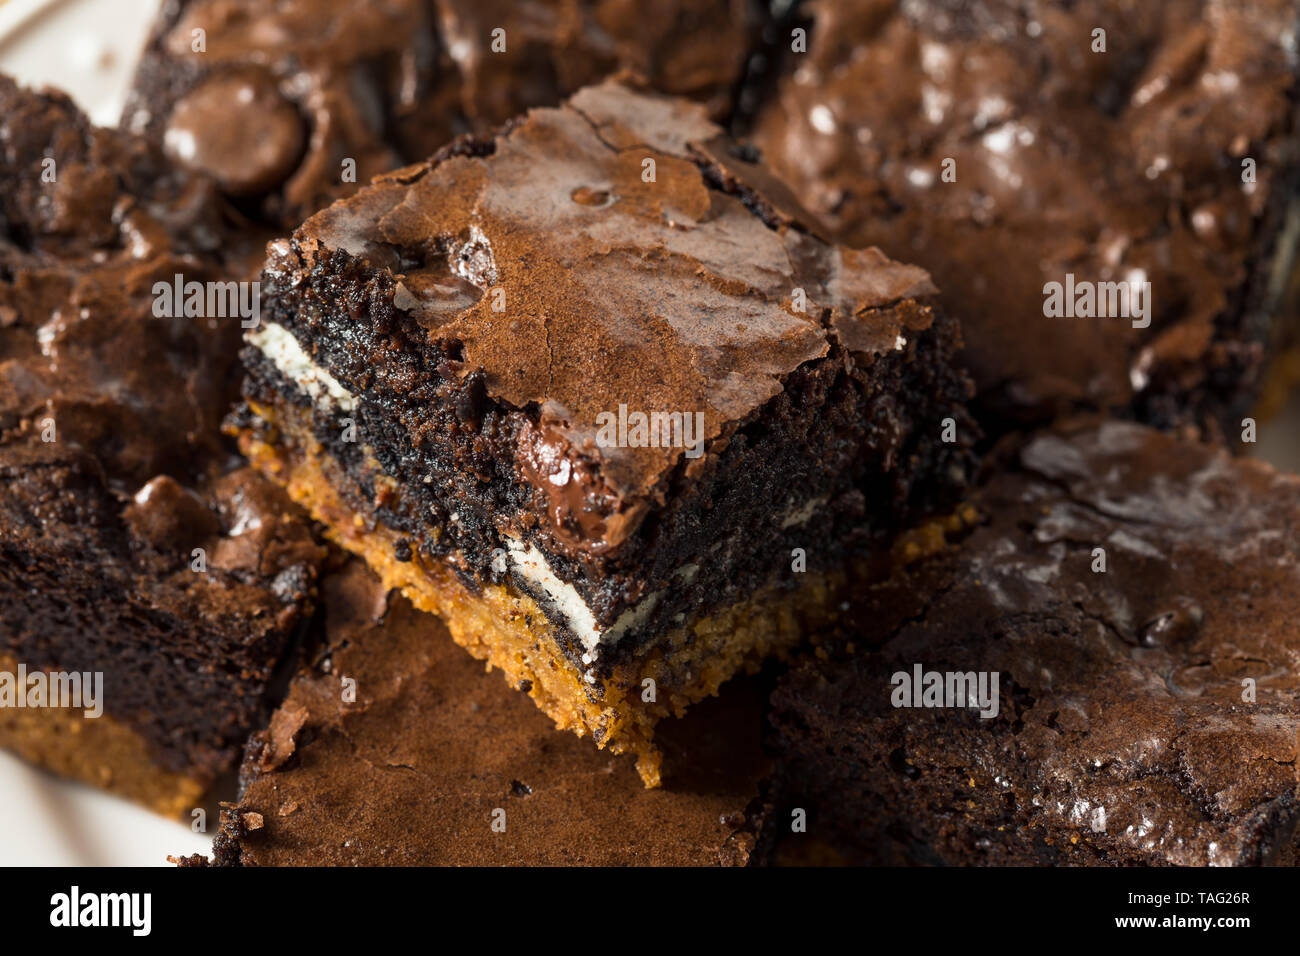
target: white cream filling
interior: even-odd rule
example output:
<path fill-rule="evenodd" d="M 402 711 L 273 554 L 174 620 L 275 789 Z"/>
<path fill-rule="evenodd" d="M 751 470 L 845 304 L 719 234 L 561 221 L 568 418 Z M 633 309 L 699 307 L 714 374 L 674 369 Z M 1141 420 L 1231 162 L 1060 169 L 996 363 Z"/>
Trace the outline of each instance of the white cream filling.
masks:
<path fill-rule="evenodd" d="M 544 556 L 534 545 L 512 538 L 506 538 L 512 569 L 541 592 L 545 600 L 563 615 L 570 629 L 582 642 L 588 653 L 582 657 L 585 664 L 594 662 L 599 645 L 613 645 L 625 635 L 645 623 L 663 595 L 662 591 L 652 593 L 624 612 L 606 629 L 602 630 L 589 606 L 573 586 L 557 577 Z M 675 576 L 690 584 L 698 571 L 698 565 L 687 565 L 675 571 Z"/>
<path fill-rule="evenodd" d="M 1275 244 L 1275 253 L 1272 261 L 1268 295 L 1271 305 L 1276 303 L 1281 297 L 1287 285 L 1300 241 L 1300 197 L 1290 203 L 1287 209 L 1285 220 Z"/>
<path fill-rule="evenodd" d="M 806 523 L 810 519 L 827 503 L 828 498 L 823 495 L 807 500 L 803 504 L 790 509 L 782 518 L 780 526 L 783 530 Z"/>
<path fill-rule="evenodd" d="M 260 328 L 247 333 L 245 340 L 261 351 L 281 373 L 316 401 L 344 412 L 351 412 L 356 406 L 356 398 L 327 371 L 316 364 L 288 330 L 276 323 L 263 323 Z"/>
<path fill-rule="evenodd" d="M 528 582 L 541 590 L 545 597 L 567 620 L 570 628 L 588 650 L 600 643 L 602 635 L 591 609 L 572 586 L 555 575 L 544 556 L 536 547 L 513 538 L 507 538 L 510 562 L 514 570 Z"/>

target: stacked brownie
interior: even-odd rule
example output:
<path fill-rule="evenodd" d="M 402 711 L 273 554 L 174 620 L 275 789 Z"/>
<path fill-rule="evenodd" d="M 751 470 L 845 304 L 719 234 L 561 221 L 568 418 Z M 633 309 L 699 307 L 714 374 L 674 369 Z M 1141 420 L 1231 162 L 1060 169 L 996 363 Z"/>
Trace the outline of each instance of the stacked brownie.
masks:
<path fill-rule="evenodd" d="M 490 129 L 532 103 L 548 103 L 612 70 L 629 69 L 702 102 L 711 115 L 726 116 L 739 90 L 763 17 L 749 0 L 673 6 L 648 26 L 619 3 L 467 4 L 395 1 L 368 7 L 319 0 L 264 6 L 224 2 L 165 2 L 138 72 L 120 133 L 91 129 L 65 99 L 5 88 L 5 172 L 17 188 L 6 200 L 4 262 L 4 527 L 3 649 L 13 676 L 74 674 L 105 683 L 105 717 L 82 720 L 66 709 L 4 707 L 4 744 L 34 760 L 174 813 L 193 806 L 264 712 L 277 666 L 288 663 L 323 553 L 281 492 L 242 465 L 216 428 L 237 390 L 240 316 L 215 316 L 182 304 L 191 284 L 229 286 L 256 279 L 267 228 L 286 228 L 400 161 L 425 157 L 460 131 Z M 162 307 L 161 286 L 177 291 L 173 306 Z"/>
<path fill-rule="evenodd" d="M 1220 447 L 1277 402 L 1300 330 L 1287 281 L 1300 232 L 1296 33 L 1300 12 L 1290 0 L 849 0 L 669 2 L 647 9 L 617 0 L 164 1 L 118 131 L 94 130 L 65 98 L 0 83 L 0 218 L 0 672 L 103 674 L 103 713 L 0 706 L 0 746 L 176 815 L 190 807 L 243 750 L 237 801 L 225 806 L 212 863 L 221 864 L 1259 864 L 1297 861 L 1300 482 Z M 179 283 L 261 283 L 249 316 L 163 305 Z"/>
<path fill-rule="evenodd" d="M 952 318 L 933 312 L 926 273 L 872 251 L 836 248 L 809 231 L 794 200 L 693 104 L 609 82 L 582 90 L 558 109 L 535 109 L 493 138 L 464 140 L 421 165 L 399 170 L 323 211 L 269 250 L 264 323 L 248 334 L 246 408 L 236 419 L 245 453 L 311 511 L 337 543 L 365 558 L 386 584 L 446 619 L 454 638 L 528 692 L 558 724 L 617 752 L 635 752 L 648 785 L 658 780 L 653 725 L 835 619 L 838 604 L 897 532 L 951 511 L 966 479 L 975 432 L 964 411 L 968 387 L 950 359 L 958 343 Z"/>

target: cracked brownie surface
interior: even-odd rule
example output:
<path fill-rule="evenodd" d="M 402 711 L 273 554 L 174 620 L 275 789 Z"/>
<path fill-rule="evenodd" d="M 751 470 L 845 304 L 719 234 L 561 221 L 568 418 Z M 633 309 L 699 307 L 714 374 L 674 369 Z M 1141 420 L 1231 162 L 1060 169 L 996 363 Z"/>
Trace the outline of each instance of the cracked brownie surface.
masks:
<path fill-rule="evenodd" d="M 1296 38 L 1300 9 L 1290 0 L 1142 2 L 1138 0 L 976 0 L 817 0 L 804 6 L 807 53 L 790 53 L 777 91 L 760 110 L 752 136 L 767 160 L 844 242 L 880 246 L 889 255 L 927 267 L 964 322 L 964 361 L 977 382 L 983 421 L 990 430 L 1040 421 L 1079 408 L 1126 412 L 1158 427 L 1190 422 L 1236 434 L 1279 337 L 1276 310 L 1299 237 Z M 1150 283 L 1148 328 L 1121 317 L 1047 317 L 1044 286 L 1071 276 L 1082 283 Z"/>
<path fill-rule="evenodd" d="M 1293 612 L 1300 581 L 1300 479 L 1135 425 L 1110 423 L 1058 430 L 1033 439 L 974 496 L 986 522 L 952 549 L 867 592 L 853 617 L 879 625 L 855 636 L 859 653 L 839 662 L 810 661 L 784 678 L 773 698 L 772 745 L 781 763 L 769 832 L 783 855 L 814 855 L 817 843 L 837 844 L 850 858 L 880 863 L 959 864 L 1143 864 L 1218 865 L 1295 863 L 1297 849 L 1300 627 Z M 996 672 L 999 712 L 988 719 L 971 707 L 895 707 L 896 674 L 912 677 L 918 669 L 943 675 Z M 795 807 L 808 811 L 808 833 L 787 833 Z"/>
<path fill-rule="evenodd" d="M 238 389 L 239 319 L 157 313 L 156 282 L 250 279 L 252 237 L 234 231 L 212 183 L 175 168 L 147 143 L 116 131 L 95 129 L 63 94 L 29 92 L 0 76 L 0 298 L 0 668 L 103 674 L 103 717 L 82 720 L 79 710 L 0 708 L 0 742 L 32 760 L 173 814 L 192 807 L 215 776 L 232 764 L 245 736 L 261 720 L 270 676 L 289 646 L 310 593 L 320 554 L 298 512 L 279 488 L 242 464 L 220 435 L 220 420 Z"/>

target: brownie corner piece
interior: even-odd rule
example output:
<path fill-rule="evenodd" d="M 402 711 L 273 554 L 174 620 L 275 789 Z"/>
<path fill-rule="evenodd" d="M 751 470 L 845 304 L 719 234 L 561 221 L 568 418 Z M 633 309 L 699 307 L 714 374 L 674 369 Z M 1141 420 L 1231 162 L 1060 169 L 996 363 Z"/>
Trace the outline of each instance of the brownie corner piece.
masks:
<path fill-rule="evenodd" d="M 1300 579 L 1300 481 L 1267 466 L 1133 424 L 1111 422 L 1040 433 L 972 495 L 986 518 L 964 541 L 864 592 L 852 617 L 873 622 L 873 634 L 860 633 L 856 654 L 805 663 L 785 677 L 773 696 L 768 744 L 777 761 L 765 858 L 801 858 L 824 842 L 853 862 L 940 865 L 1294 865 L 1300 845 L 1295 763 L 1298 744 L 1295 596 Z M 788 822 L 795 807 L 806 814 L 807 830 L 793 833 Z"/>
<path fill-rule="evenodd" d="M 321 553 L 303 517 L 282 490 L 236 460 L 219 436 L 223 408 L 235 398 L 238 320 L 156 314 L 154 284 L 184 275 L 226 279 L 236 270 L 223 252 L 243 241 L 223 234 L 224 210 L 209 183 L 176 169 L 139 138 L 93 127 L 63 94 L 31 92 L 0 76 L 0 173 L 8 186 L 0 200 L 0 683 L 0 744 L 39 764 L 175 815 L 193 807 L 213 780 L 232 764 L 244 737 L 260 721 L 272 675 L 291 647 L 310 601 Z"/>
<path fill-rule="evenodd" d="M 247 468 L 224 474 L 198 494 L 165 475 L 150 480 L 129 503 L 99 482 L 94 466 L 80 456 L 64 458 L 5 444 L 0 451 L 0 671 L 10 684 L 0 709 L 0 744 L 33 762 L 177 817 L 198 805 L 209 787 L 233 762 L 245 736 L 264 716 L 275 675 L 293 646 L 311 599 L 321 554 L 297 510 L 278 487 Z M 70 680 L 82 688 L 76 699 L 59 698 L 54 689 Z"/>
<path fill-rule="evenodd" d="M 526 690 L 558 724 L 614 749 L 638 752 L 647 781 L 656 780 L 653 723 L 712 693 L 733 674 L 791 646 L 831 618 L 855 571 L 896 532 L 952 507 L 970 469 L 975 430 L 965 411 L 969 385 L 949 360 L 959 341 L 954 321 L 932 309 L 927 274 L 878 252 L 833 247 L 808 229 L 798 203 L 694 104 L 612 82 L 583 89 L 561 108 L 533 110 L 489 140 L 472 141 L 387 177 L 323 211 L 270 249 L 263 323 L 247 335 L 242 447 L 389 584 L 447 619 L 454 638 Z"/>

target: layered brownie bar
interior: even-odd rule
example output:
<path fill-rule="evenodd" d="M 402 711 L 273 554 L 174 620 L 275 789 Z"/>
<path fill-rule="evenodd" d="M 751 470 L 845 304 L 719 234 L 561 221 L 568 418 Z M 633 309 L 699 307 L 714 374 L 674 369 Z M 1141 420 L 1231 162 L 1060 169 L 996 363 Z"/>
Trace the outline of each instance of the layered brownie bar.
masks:
<path fill-rule="evenodd" d="M 163 145 L 173 157 L 214 177 L 226 193 L 254 216 L 290 229 L 335 198 L 352 193 L 376 174 L 425 158 L 462 132 L 487 132 L 531 105 L 555 105 L 566 95 L 617 70 L 631 68 L 665 91 L 700 98 L 719 116 L 726 115 L 756 43 L 762 18 L 756 0 L 671 0 L 657 5 L 653 16 L 620 0 L 392 0 L 363 4 L 348 0 L 165 0 L 140 64 L 121 123 Z"/>
<path fill-rule="evenodd" d="M 866 593 L 854 616 L 878 622 L 848 661 L 812 661 L 785 677 L 773 699 L 773 745 L 782 765 L 767 837 L 777 837 L 777 859 L 823 859 L 818 844 L 852 861 L 897 864 L 1144 864 L 1217 865 L 1297 863 L 1300 799 L 1296 597 L 1300 592 L 1300 479 L 1132 424 L 1113 423 L 1037 436 L 974 497 L 988 521 L 961 544 Z M 791 833 L 797 809 L 806 812 L 807 832 Z"/>
<path fill-rule="evenodd" d="M 241 800 L 224 812 L 212 862 L 217 865 L 730 865 L 746 863 L 752 840 L 739 827 L 767 763 L 759 747 L 762 695 L 741 686 L 665 730 L 665 788 L 646 791 L 631 767 L 563 733 L 451 643 L 441 622 L 385 588 L 355 559 L 321 584 L 325 634 L 318 663 L 299 674 L 267 727 L 251 740 L 241 770 Z"/>
<path fill-rule="evenodd" d="M 850 245 L 879 245 L 887 254 L 923 265 L 962 311 L 966 363 L 976 380 L 985 422 L 996 428 L 1044 419 L 1071 409 L 1129 410 L 1158 427 L 1190 421 L 1238 435 L 1259 383 L 1261 366 L 1276 350 L 1275 311 L 1300 234 L 1297 194 L 1297 5 L 1291 0 L 1180 0 L 1153 4 L 1136 0 L 975 0 L 814 0 L 805 7 L 806 52 L 790 53 L 778 93 L 762 109 L 753 134 L 766 159 Z"/>
<path fill-rule="evenodd" d="M 155 149 L 114 131 L 95 130 L 64 95 L 31 93 L 0 76 L 0 329 L 0 745 L 44 765 L 175 815 L 193 806 L 214 777 L 232 764 L 246 735 L 260 723 L 268 681 L 292 638 L 321 554 L 283 492 L 246 467 L 221 443 L 220 420 L 238 388 L 239 319 L 160 311 L 156 283 L 229 279 L 245 267 L 226 258 L 235 249 L 212 184 L 170 168 Z"/>
<path fill-rule="evenodd" d="M 890 534 L 949 507 L 966 476 L 974 430 L 963 409 L 969 386 L 949 360 L 958 342 L 954 323 L 930 310 L 927 274 L 870 250 L 841 250 L 809 232 L 795 202 L 694 104 L 609 83 L 583 90 L 562 108 L 534 110 L 492 139 L 464 140 L 424 164 L 395 172 L 316 216 L 270 250 L 263 324 L 248 335 L 246 409 L 237 422 L 246 453 L 415 606 L 444 615 L 456 640 L 503 672 L 559 724 L 616 751 L 636 751 L 646 781 L 657 779 L 652 726 L 832 617 L 862 555 L 876 552 Z"/>

